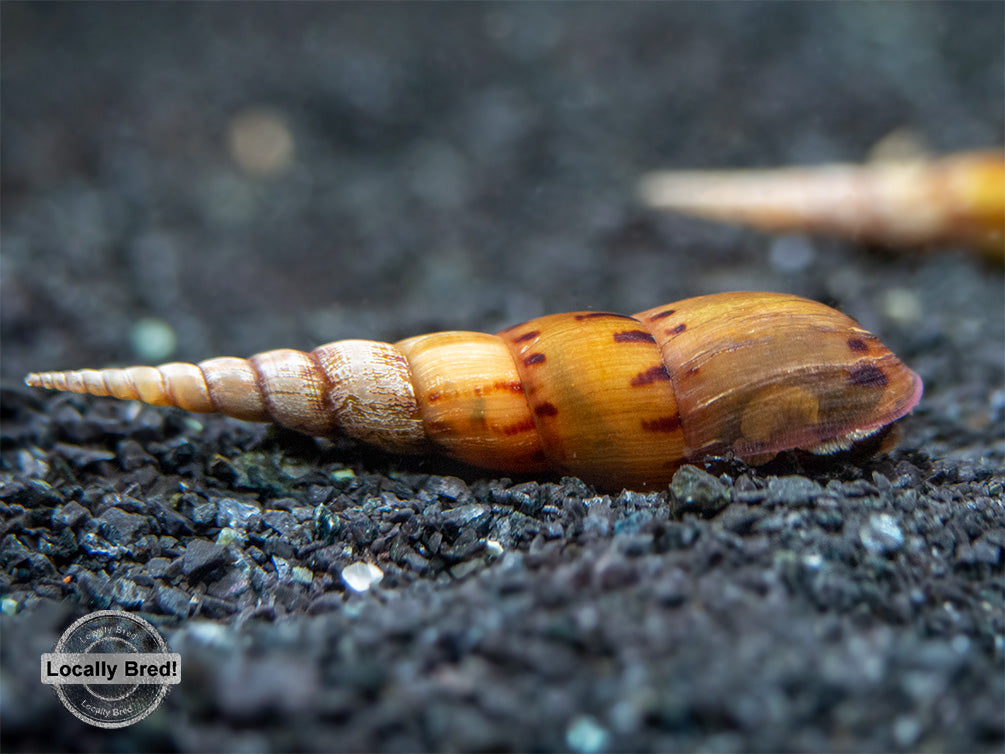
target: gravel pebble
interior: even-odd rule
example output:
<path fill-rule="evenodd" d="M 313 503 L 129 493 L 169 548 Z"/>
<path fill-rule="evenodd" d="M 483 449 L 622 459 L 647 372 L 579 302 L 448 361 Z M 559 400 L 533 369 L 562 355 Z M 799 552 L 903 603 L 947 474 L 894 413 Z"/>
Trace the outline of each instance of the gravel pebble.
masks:
<path fill-rule="evenodd" d="M 95 519 L 100 531 L 111 541 L 120 544 L 126 545 L 131 543 L 149 530 L 149 523 L 145 516 L 125 512 L 121 509 L 113 506 L 104 511 L 100 516 Z"/>
<path fill-rule="evenodd" d="M 904 536 L 895 518 L 887 514 L 876 514 L 871 516 L 868 521 L 860 530 L 860 537 L 864 546 L 869 550 L 885 554 L 891 554 L 900 550 L 904 543 Z"/>
<path fill-rule="evenodd" d="M 207 578 L 211 573 L 225 567 L 229 562 L 229 556 L 227 548 L 214 543 L 202 540 L 193 540 L 184 550 L 182 571 L 187 577 Z"/>

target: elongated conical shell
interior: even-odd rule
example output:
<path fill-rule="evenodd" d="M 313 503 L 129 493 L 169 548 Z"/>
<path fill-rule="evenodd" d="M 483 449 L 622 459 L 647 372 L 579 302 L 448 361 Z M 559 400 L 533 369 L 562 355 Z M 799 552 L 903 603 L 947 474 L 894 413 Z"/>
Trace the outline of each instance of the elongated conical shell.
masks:
<path fill-rule="evenodd" d="M 846 447 L 905 415 L 921 399 L 921 381 L 874 337 L 844 315 L 818 303 L 783 294 L 729 293 L 689 299 L 630 316 L 601 312 L 576 312 L 537 318 L 495 335 L 456 331 L 419 336 L 391 344 L 360 340 L 338 341 L 307 352 L 282 349 L 243 359 L 225 357 L 192 364 L 36 374 L 27 377 L 27 385 L 177 406 L 195 412 L 215 411 L 241 419 L 276 422 L 318 436 L 346 435 L 397 453 L 436 450 L 469 463 L 506 472 L 552 472 L 573 474 L 603 486 L 643 488 L 666 484 L 680 464 L 727 450 L 756 464 L 792 447 L 823 453 Z"/>
<path fill-rule="evenodd" d="M 864 165 L 833 164 L 811 167 L 717 171 L 661 171 L 644 176 L 638 188 L 643 201 L 654 208 L 688 213 L 715 220 L 745 224 L 770 232 L 803 232 L 836 235 L 856 241 L 892 246 L 929 246 L 939 244 L 965 244 L 1000 262 L 1005 261 L 1005 151 L 990 150 L 958 154 L 933 161 L 878 162 Z"/>

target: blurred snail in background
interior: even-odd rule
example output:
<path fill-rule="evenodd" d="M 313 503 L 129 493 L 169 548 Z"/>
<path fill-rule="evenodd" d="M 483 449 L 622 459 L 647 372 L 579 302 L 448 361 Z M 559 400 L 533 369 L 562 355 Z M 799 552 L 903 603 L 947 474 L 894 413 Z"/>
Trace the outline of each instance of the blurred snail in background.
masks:
<path fill-rule="evenodd" d="M 936 160 L 917 156 L 880 159 L 861 165 L 833 164 L 808 167 L 712 171 L 660 171 L 643 176 L 638 189 L 644 203 L 654 208 L 687 213 L 713 220 L 746 224 L 768 232 L 801 232 L 825 234 L 888 247 L 924 247 L 959 244 L 973 249 L 998 264 L 1005 263 L 1005 151 L 998 149 L 953 154 Z"/>
<path fill-rule="evenodd" d="M 440 452 L 467 463 L 505 473 L 568 473 L 605 488 L 665 486 L 681 463 L 728 451 L 753 464 L 767 462 L 779 452 L 796 448 L 824 454 L 848 448 L 907 414 L 921 398 L 922 381 L 874 336 L 848 317 L 824 305 L 790 295 L 767 293 L 723 293 L 684 300 L 629 316 L 591 311 L 544 316 L 495 334 L 453 331 L 417 336 L 391 344 L 362 340 L 337 341 L 306 352 L 279 349 L 244 359 L 224 357 L 191 364 L 29 374 L 28 386 L 136 400 L 253 421 L 272 421 L 315 436 L 348 436 L 395 453 Z"/>

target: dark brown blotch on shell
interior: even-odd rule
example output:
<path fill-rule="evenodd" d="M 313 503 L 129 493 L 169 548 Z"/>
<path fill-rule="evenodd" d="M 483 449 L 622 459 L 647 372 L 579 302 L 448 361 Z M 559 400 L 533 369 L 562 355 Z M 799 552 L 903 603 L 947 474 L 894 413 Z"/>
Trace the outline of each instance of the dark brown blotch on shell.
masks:
<path fill-rule="evenodd" d="M 677 311 L 674 309 L 667 309 L 653 315 L 649 317 L 649 321 L 656 321 L 673 315 Z"/>
<path fill-rule="evenodd" d="M 535 426 L 530 417 L 519 422 L 514 423 L 507 426 L 502 429 L 502 434 L 506 436 L 510 436 L 529 431 L 535 430 Z"/>
<path fill-rule="evenodd" d="M 555 417 L 558 413 L 558 408 L 553 404 L 549 402 L 545 402 L 537 405 L 534 408 L 535 415 L 543 417 Z"/>
<path fill-rule="evenodd" d="M 615 343 L 635 343 L 642 342 L 655 344 L 655 338 L 648 331 L 642 330 L 628 330 L 614 333 L 613 337 Z"/>
<path fill-rule="evenodd" d="M 641 425 L 642 429 L 647 432 L 668 433 L 676 431 L 680 426 L 680 420 L 678 415 L 666 416 L 651 420 L 642 420 Z"/>
<path fill-rule="evenodd" d="M 646 386 L 658 382 L 670 380 L 670 376 L 666 368 L 662 363 L 635 375 L 631 380 L 630 384 L 634 387 Z"/>
<path fill-rule="evenodd" d="M 882 387 L 887 385 L 888 381 L 886 376 L 879 368 L 872 364 L 866 364 L 854 367 L 849 374 L 849 384 L 862 387 Z"/>

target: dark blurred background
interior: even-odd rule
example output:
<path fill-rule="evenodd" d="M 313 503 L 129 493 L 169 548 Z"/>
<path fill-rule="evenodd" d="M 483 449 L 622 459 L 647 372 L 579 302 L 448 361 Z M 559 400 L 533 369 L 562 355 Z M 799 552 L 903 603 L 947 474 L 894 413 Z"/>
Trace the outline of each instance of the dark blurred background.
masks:
<path fill-rule="evenodd" d="M 345 336 L 391 339 L 442 328 L 495 330 L 543 313 L 580 308 L 636 311 L 686 296 L 728 289 L 766 289 L 799 293 L 839 305 L 908 356 L 928 353 L 944 339 L 963 338 L 961 349 L 1002 334 L 1000 278 L 963 254 L 891 256 L 839 242 L 772 237 L 643 210 L 633 194 L 638 175 L 655 168 L 748 166 L 862 160 L 879 139 L 903 129 L 939 152 L 997 144 L 1003 132 L 1003 5 L 998 3 L 824 4 L 73 4 L 3 3 L 2 377 L 17 382 L 26 371 L 249 353 L 279 346 L 305 348 Z"/>

